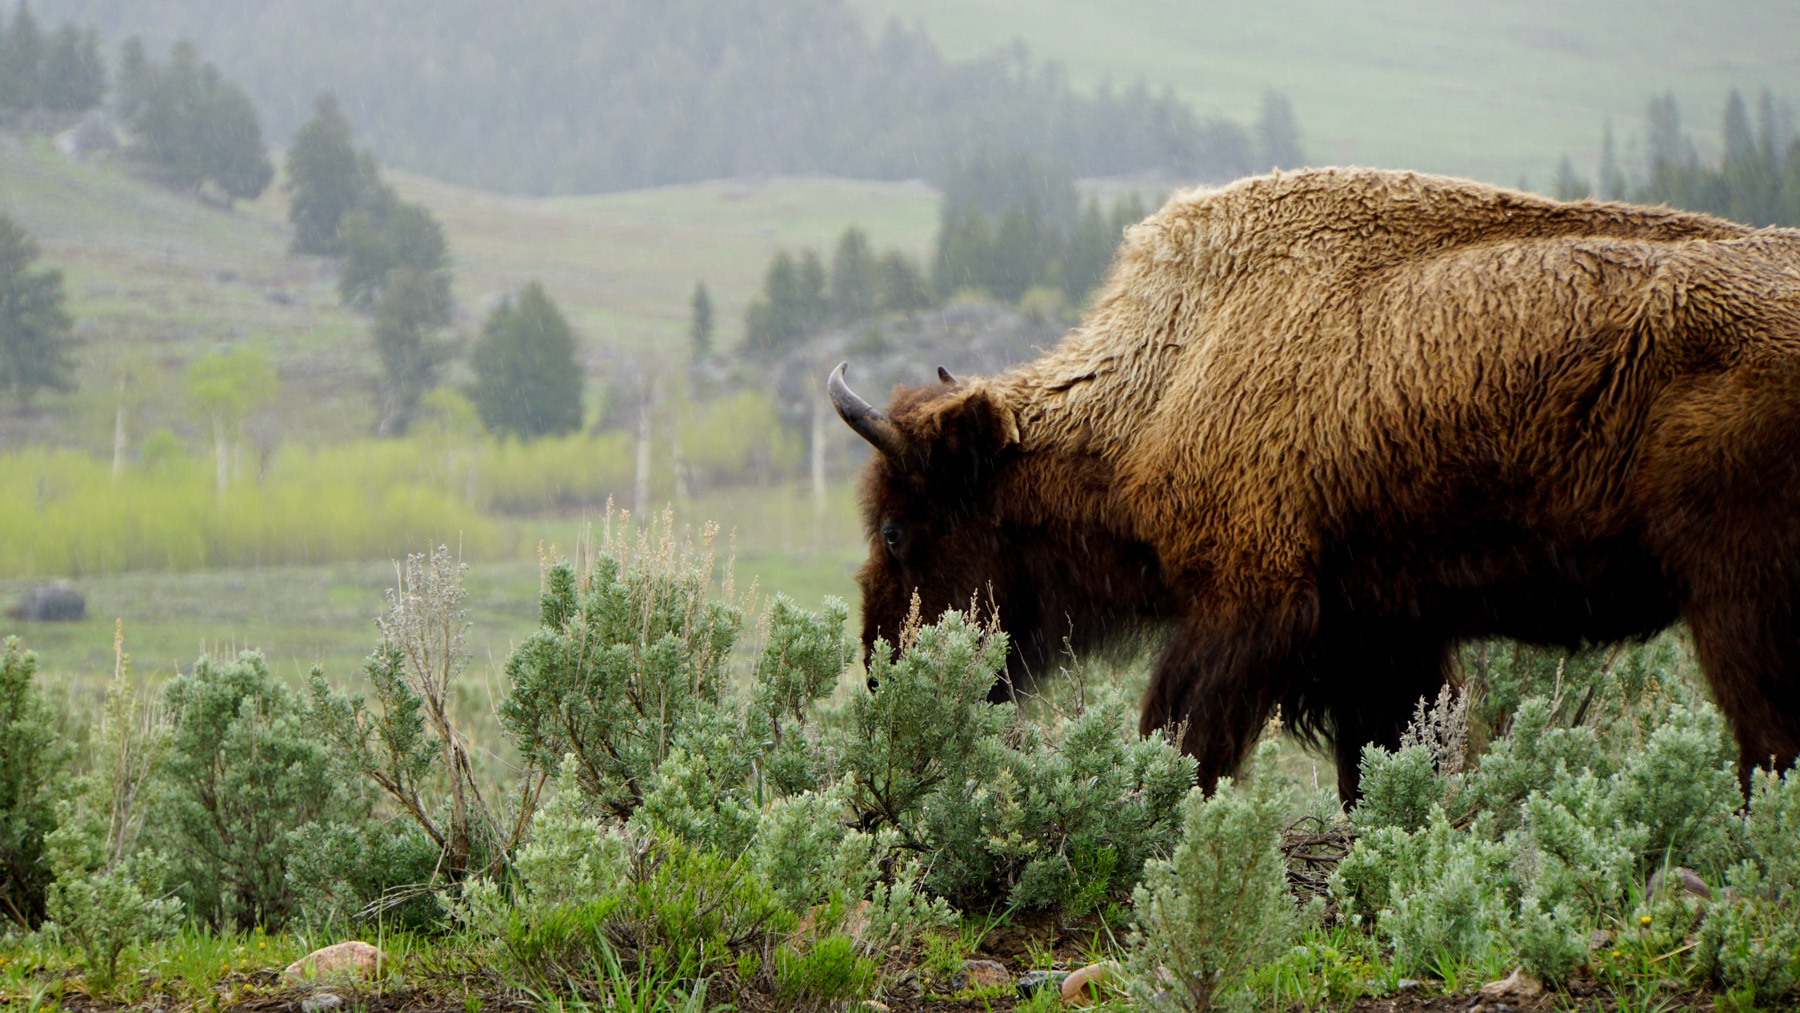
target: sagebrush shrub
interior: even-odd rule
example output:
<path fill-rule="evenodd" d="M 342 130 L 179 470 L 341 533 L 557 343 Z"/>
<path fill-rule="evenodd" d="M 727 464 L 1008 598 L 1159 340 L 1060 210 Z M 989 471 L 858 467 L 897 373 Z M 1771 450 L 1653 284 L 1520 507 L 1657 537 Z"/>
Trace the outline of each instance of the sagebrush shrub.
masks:
<path fill-rule="evenodd" d="M 44 859 L 44 838 L 56 825 L 54 804 L 65 767 L 72 750 L 57 731 L 54 716 L 33 681 L 38 663 L 36 653 L 23 649 L 17 637 L 7 637 L 0 663 L 0 917 L 12 919 L 20 929 L 36 927 L 44 917 L 45 892 L 52 875 Z"/>
<path fill-rule="evenodd" d="M 1138 991 L 1147 1004 L 1204 1011 L 1240 986 L 1247 971 L 1280 955 L 1299 928 L 1299 915 L 1288 888 L 1280 834 L 1291 803 L 1290 793 L 1253 768 L 1248 781 L 1221 779 L 1213 796 L 1193 788 L 1181 804 L 1181 836 L 1168 859 L 1155 859 L 1145 864 L 1143 882 L 1132 892 L 1137 925 L 1131 960 Z M 1270 767 L 1277 747 L 1267 742 L 1259 750 L 1255 767 Z"/>
<path fill-rule="evenodd" d="M 54 880 L 47 887 L 44 932 L 74 940 L 84 951 L 91 985 L 106 989 L 116 978 L 119 957 L 128 946 L 154 941 L 175 931 L 182 919 L 182 901 L 166 891 L 169 860 L 164 854 L 140 847 L 148 788 L 159 775 L 169 734 L 160 710 L 142 707 L 129 678 L 129 660 L 115 637 L 115 652 L 118 660 L 103 710 L 93 774 L 78 780 L 72 797 L 57 802 L 57 827 L 45 837 L 45 861 Z"/>
<path fill-rule="evenodd" d="M 164 770 L 160 833 L 171 855 L 192 916 L 214 926 L 279 928 L 296 910 L 300 895 L 287 876 L 292 832 L 311 822 L 359 824 L 368 818 L 371 805 L 356 782 L 343 777 L 331 751 L 304 726 L 302 700 L 273 677 L 260 654 L 247 651 L 234 661 L 198 660 L 191 674 L 173 678 L 164 689 L 171 722 L 168 758 Z"/>

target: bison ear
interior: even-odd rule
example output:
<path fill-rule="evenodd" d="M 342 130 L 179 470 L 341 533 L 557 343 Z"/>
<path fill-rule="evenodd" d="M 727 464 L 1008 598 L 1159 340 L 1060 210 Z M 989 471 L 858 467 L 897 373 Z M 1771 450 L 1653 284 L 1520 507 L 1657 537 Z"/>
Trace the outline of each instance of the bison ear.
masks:
<path fill-rule="evenodd" d="M 974 386 L 943 407 L 938 419 L 938 430 L 929 451 L 929 468 L 940 479 L 959 484 L 973 484 L 991 476 L 1015 450 L 1021 441 L 1016 412 L 981 386 Z"/>

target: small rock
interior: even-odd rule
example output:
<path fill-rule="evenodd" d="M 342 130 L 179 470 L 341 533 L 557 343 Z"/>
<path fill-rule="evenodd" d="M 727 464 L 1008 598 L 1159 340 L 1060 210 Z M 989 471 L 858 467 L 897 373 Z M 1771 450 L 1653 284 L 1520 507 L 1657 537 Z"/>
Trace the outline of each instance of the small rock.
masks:
<path fill-rule="evenodd" d="M 1108 961 L 1089 965 L 1070 973 L 1061 984 L 1061 996 L 1065 1003 L 1084 1006 L 1100 997 L 1100 988 L 1116 971 L 1116 963 Z"/>
<path fill-rule="evenodd" d="M 1544 988 L 1542 982 L 1518 966 L 1507 978 L 1485 985 L 1479 990 L 1482 997 L 1489 999 L 1497 999 L 1509 997 L 1527 998 L 1542 995 Z"/>
<path fill-rule="evenodd" d="M 1595 929 L 1589 934 L 1590 951 L 1597 951 L 1611 945 L 1615 938 L 1612 930 L 1602 929 Z"/>
<path fill-rule="evenodd" d="M 309 978 L 321 977 L 360 978 L 373 981 L 387 958 L 375 947 L 362 941 L 348 941 L 316 950 L 289 965 L 284 972 L 284 978 L 291 983 L 299 983 Z"/>
<path fill-rule="evenodd" d="M 1401 978 L 1396 983 L 1396 990 L 1403 991 L 1418 988 L 1422 983 L 1419 979 Z"/>
<path fill-rule="evenodd" d="M 1012 977 L 1003 965 L 991 960 L 979 959 L 967 959 L 958 977 L 966 983 L 963 987 L 1004 987 L 1012 984 Z"/>
<path fill-rule="evenodd" d="M 32 586 L 23 593 L 18 603 L 5 613 L 11 618 L 32 621 L 81 621 L 85 619 L 87 610 L 85 598 L 70 582 L 59 580 Z"/>
<path fill-rule="evenodd" d="M 869 1013 L 888 1013 L 890 1007 L 876 1000 L 864 1000 L 858 1008 Z"/>
<path fill-rule="evenodd" d="M 343 1003 L 342 997 L 330 992 L 319 992 L 300 1001 L 299 1006 L 301 1013 L 322 1013 L 340 1008 Z"/>
<path fill-rule="evenodd" d="M 1666 885 L 1677 888 L 1683 892 L 1699 897 L 1703 900 L 1712 900 L 1712 892 L 1708 884 L 1693 870 L 1679 866 L 1666 869 L 1660 869 L 1651 875 L 1648 886 L 1648 893 L 1653 896 L 1659 893 Z"/>
<path fill-rule="evenodd" d="M 1069 972 L 1059 971 L 1037 970 L 1028 972 L 1020 976 L 1016 983 L 1016 988 L 1022 998 L 1028 998 L 1041 989 L 1050 988 L 1060 991 L 1064 982 L 1069 976 Z"/>

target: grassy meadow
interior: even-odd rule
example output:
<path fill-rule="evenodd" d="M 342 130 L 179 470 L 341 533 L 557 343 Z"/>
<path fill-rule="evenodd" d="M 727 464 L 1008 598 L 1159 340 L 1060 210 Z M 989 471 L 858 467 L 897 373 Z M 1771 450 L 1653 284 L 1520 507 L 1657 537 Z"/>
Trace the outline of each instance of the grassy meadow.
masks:
<path fill-rule="evenodd" d="M 1563 152 L 1589 175 L 1597 162 L 1603 121 L 1610 114 L 1625 157 L 1635 152 L 1649 93 L 1674 90 L 1699 144 L 1717 146 L 1719 110 L 1733 85 L 1751 96 L 1764 87 L 1793 99 L 1800 6 L 1766 1 L 1724 5 L 1675 0 L 1649 2 L 1446 4 L 1420 0 L 1342 3 L 1301 0 L 1248 4 L 1129 0 L 1105 4 L 1063 0 L 849 0 L 875 31 L 890 18 L 922 26 L 949 57 L 974 57 L 1021 38 L 1037 56 L 1060 60 L 1078 85 L 1091 86 L 1109 77 L 1119 89 L 1142 77 L 1155 89 L 1167 85 L 1199 109 L 1250 122 L 1265 88 L 1282 89 L 1293 102 L 1307 153 L 1320 164 L 1361 164 L 1451 173 L 1512 185 L 1522 176 L 1546 186 Z"/>

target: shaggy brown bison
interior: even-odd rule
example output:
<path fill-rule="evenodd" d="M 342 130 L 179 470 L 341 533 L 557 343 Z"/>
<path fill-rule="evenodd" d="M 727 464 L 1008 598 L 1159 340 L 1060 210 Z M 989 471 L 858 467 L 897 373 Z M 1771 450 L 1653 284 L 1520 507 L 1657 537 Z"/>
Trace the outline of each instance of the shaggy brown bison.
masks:
<path fill-rule="evenodd" d="M 1013 674 L 1043 666 L 1066 641 L 1078 650 L 1134 628 L 1162 628 L 1167 638 L 1142 707 L 1145 731 L 1185 721 L 1183 742 L 1207 785 L 1232 769 L 1277 703 L 1300 733 L 1333 742 L 1343 797 L 1354 798 L 1362 744 L 1394 745 L 1415 701 L 1443 683 L 1450 649 L 1464 638 L 1498 636 L 1566 646 L 1646 636 L 1685 618 L 1716 699 L 1734 725 L 1744 766 L 1794 761 L 1800 731 L 1800 230 L 1752 229 L 1703 215 L 1609 203 L 1563 203 L 1456 179 L 1337 168 L 1251 178 L 1214 192 L 1180 195 L 1129 233 L 1094 310 L 1053 352 L 1001 375 L 898 390 L 884 412 L 849 391 L 841 365 L 827 384 L 841 416 L 878 449 L 861 479 L 870 557 L 860 572 L 865 642 L 894 637 L 916 592 L 928 618 L 982 594 L 1014 639 Z"/>

